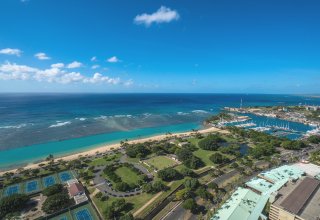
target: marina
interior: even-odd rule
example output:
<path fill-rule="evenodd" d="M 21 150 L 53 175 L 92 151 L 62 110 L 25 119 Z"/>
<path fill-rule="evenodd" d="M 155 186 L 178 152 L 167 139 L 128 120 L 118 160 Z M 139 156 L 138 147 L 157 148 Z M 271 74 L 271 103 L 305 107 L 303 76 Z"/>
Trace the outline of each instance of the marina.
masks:
<path fill-rule="evenodd" d="M 248 113 L 246 114 L 241 113 L 238 115 L 244 116 L 251 120 L 245 121 L 236 121 L 226 122 L 222 124 L 225 126 L 234 126 L 242 128 L 251 129 L 257 131 L 265 132 L 273 135 L 281 137 L 285 137 L 293 140 L 297 139 L 313 134 L 320 132 L 319 128 L 315 128 L 312 126 L 297 122 L 288 121 L 274 117 L 269 118 L 271 117 L 257 115 Z"/>

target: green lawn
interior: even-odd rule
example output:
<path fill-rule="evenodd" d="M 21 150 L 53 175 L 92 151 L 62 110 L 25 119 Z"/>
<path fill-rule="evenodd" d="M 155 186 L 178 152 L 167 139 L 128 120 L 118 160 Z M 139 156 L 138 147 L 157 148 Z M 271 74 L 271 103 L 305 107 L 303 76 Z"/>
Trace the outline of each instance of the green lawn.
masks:
<path fill-rule="evenodd" d="M 197 150 L 192 153 L 197 157 L 201 159 L 205 164 L 207 166 L 211 166 L 215 164 L 208 158 L 215 152 L 206 150 L 200 149 Z"/>
<path fill-rule="evenodd" d="M 123 182 L 125 182 L 129 184 L 137 184 L 138 180 L 142 179 L 141 178 L 139 175 L 134 172 L 129 168 L 124 166 L 122 166 L 117 169 L 116 169 L 115 173 L 121 178 Z"/>
<path fill-rule="evenodd" d="M 182 184 L 185 180 L 186 179 L 181 179 L 183 180 L 174 181 L 170 187 L 170 189 L 169 190 L 164 192 L 158 197 L 147 207 L 137 216 L 135 217 L 139 218 L 144 219 L 145 216 L 153 209 L 157 206 L 169 195 Z"/>
<path fill-rule="evenodd" d="M 192 137 L 194 138 L 189 138 L 188 140 L 190 143 L 196 145 L 194 146 L 198 146 L 198 142 L 201 140 L 197 138 Z"/>
<path fill-rule="evenodd" d="M 134 213 L 136 211 L 149 201 L 154 195 L 152 194 L 142 193 L 142 194 L 130 197 L 125 198 L 126 202 L 131 203 L 133 205 L 133 209 L 130 212 Z"/>
<path fill-rule="evenodd" d="M 153 157 L 145 161 L 147 164 L 151 165 L 157 169 L 160 170 L 166 168 L 171 167 L 177 164 L 177 162 L 172 159 L 165 156 L 155 156 L 157 157 Z"/>
<path fill-rule="evenodd" d="M 136 211 L 140 208 L 151 199 L 154 195 L 145 193 L 142 193 L 142 194 L 130 197 L 126 197 L 125 199 L 126 203 L 129 203 L 129 210 L 124 211 L 123 214 L 124 214 L 127 212 L 129 212 L 133 214 Z M 119 200 L 119 198 L 111 197 L 110 197 L 105 201 L 101 201 L 101 200 L 94 197 L 93 200 L 96 205 L 101 213 L 102 213 L 106 210 L 107 206 L 110 206 L 114 201 Z"/>
<path fill-rule="evenodd" d="M 121 154 L 114 154 L 116 155 L 111 155 L 103 157 L 93 160 L 89 163 L 87 164 L 90 166 L 97 166 L 110 164 L 114 161 L 120 158 L 121 156 Z"/>

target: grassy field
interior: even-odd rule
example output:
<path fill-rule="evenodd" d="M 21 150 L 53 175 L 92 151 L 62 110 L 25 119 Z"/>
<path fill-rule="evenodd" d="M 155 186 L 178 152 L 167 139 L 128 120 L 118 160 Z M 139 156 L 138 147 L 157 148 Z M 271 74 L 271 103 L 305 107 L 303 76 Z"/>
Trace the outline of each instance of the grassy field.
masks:
<path fill-rule="evenodd" d="M 116 169 L 115 173 L 121 178 L 123 182 L 125 182 L 129 184 L 131 183 L 136 185 L 139 179 L 140 181 L 141 177 L 130 169 L 130 168 L 122 166 L 117 169 Z"/>
<path fill-rule="evenodd" d="M 132 209 L 133 208 L 130 212 L 134 213 L 136 211 L 151 199 L 154 195 L 152 194 L 142 193 L 142 194 L 130 197 L 128 197 L 124 200 L 127 200 L 125 201 L 132 204 L 133 205 Z"/>
<path fill-rule="evenodd" d="M 204 162 L 206 166 L 211 166 L 215 164 L 208 158 L 215 152 L 213 151 L 211 151 L 200 149 L 200 148 L 192 153 L 194 154 L 194 155 L 198 157 Z"/>
<path fill-rule="evenodd" d="M 89 163 L 87 164 L 90 166 L 95 166 L 106 165 L 110 164 L 114 161 L 120 158 L 121 156 L 121 154 L 119 153 L 117 154 L 111 155 L 100 158 L 93 160 Z"/>
<path fill-rule="evenodd" d="M 148 164 L 153 166 L 157 169 L 160 170 L 166 168 L 171 167 L 177 164 L 177 162 L 172 159 L 169 158 L 165 156 L 155 156 L 157 157 L 153 157 L 145 161 Z"/>
<path fill-rule="evenodd" d="M 145 193 L 142 193 L 142 194 L 130 197 L 125 198 L 125 201 L 130 204 L 129 205 L 128 210 L 125 211 L 133 214 L 136 211 L 151 199 L 154 195 Z M 110 206 L 112 202 L 113 202 L 120 199 L 119 198 L 111 197 L 110 197 L 106 200 L 108 201 L 101 201 L 100 199 L 94 198 L 93 199 L 93 200 L 97 206 L 100 212 L 102 213 L 106 210 L 107 206 Z M 125 214 L 125 212 L 122 213 Z"/>
<path fill-rule="evenodd" d="M 143 219 L 146 215 L 160 203 L 169 195 L 182 184 L 186 180 L 184 179 L 176 181 L 174 181 L 170 186 L 170 190 L 164 192 L 154 201 L 147 207 L 137 216 L 135 217 Z"/>

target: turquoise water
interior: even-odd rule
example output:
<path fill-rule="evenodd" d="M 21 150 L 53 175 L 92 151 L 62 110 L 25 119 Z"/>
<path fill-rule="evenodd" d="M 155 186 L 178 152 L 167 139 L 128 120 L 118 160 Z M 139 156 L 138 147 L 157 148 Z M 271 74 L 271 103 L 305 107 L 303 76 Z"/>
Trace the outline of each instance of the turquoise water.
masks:
<path fill-rule="evenodd" d="M 9 150 L 1 151 L 0 156 L 0 169 L 3 169 L 11 167 L 13 168 L 22 164 L 34 162 L 38 160 L 42 160 L 50 154 L 54 155 L 56 157 L 64 155 L 68 155 L 75 152 L 79 152 L 94 148 L 105 144 L 109 144 L 118 143 L 122 140 L 126 139 L 130 140 L 148 137 L 158 134 L 164 134 L 167 132 L 180 132 L 189 131 L 193 129 L 198 129 L 202 127 L 198 124 L 194 123 L 185 123 L 187 124 L 182 124 L 167 126 L 138 129 L 125 132 L 117 132 L 95 135 L 78 138 L 70 139 L 62 141 L 56 142 L 50 142 L 42 144 L 38 144 Z"/>
<path fill-rule="evenodd" d="M 320 105 L 320 98 L 288 95 L 235 94 L 0 94 L 0 169 L 16 166 L 41 160 L 49 155 L 60 156 L 86 150 L 105 143 L 116 143 L 125 139 L 133 139 L 171 132 L 189 131 L 201 127 L 202 122 L 208 117 L 221 111 L 222 107 L 239 107 L 241 99 L 244 107 L 251 106 L 297 105 L 301 104 Z"/>

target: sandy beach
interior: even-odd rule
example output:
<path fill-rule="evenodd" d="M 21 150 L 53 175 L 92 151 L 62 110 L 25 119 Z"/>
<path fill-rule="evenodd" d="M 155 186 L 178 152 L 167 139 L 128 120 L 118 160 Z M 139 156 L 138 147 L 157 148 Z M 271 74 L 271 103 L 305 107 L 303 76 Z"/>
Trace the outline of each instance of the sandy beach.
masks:
<path fill-rule="evenodd" d="M 92 149 L 77 153 L 70 155 L 55 158 L 55 160 L 59 160 L 61 159 L 67 161 L 75 160 L 81 156 L 91 156 L 97 154 L 98 151 L 99 153 L 108 151 L 119 148 L 120 147 L 120 143 L 116 143 L 118 144 L 112 144 L 100 146 Z M 158 135 L 146 138 L 137 139 L 128 141 L 129 144 L 140 143 L 146 142 L 149 141 L 155 141 L 162 140 L 171 136 L 186 136 L 191 134 L 195 132 L 191 131 L 188 131 L 190 132 L 174 133 L 170 134 L 172 135 Z M 218 132 L 227 133 L 227 131 L 226 130 L 222 130 L 214 127 L 210 127 L 210 128 L 203 129 L 198 131 L 200 133 L 205 134 L 203 133 Z M 41 162 L 34 163 L 19 167 L 21 168 L 28 169 L 32 169 L 39 168 L 39 164 L 43 164 L 47 163 L 45 161 L 41 161 Z M 14 169 L 9 169 L 4 171 L 0 171 L 0 175 L 2 175 L 7 172 L 15 172 L 20 168 L 16 168 Z"/>

